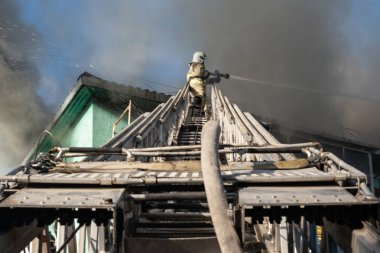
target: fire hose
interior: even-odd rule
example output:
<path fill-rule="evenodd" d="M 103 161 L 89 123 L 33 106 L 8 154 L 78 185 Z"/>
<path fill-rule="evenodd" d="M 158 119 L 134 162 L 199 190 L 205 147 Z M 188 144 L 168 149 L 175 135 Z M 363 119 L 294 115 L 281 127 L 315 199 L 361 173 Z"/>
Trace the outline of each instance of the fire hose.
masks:
<path fill-rule="evenodd" d="M 237 253 L 242 252 L 240 241 L 234 228 L 232 220 L 227 214 L 228 204 L 225 194 L 219 166 L 218 152 L 219 144 L 220 127 L 217 121 L 209 121 L 204 125 L 202 133 L 201 162 L 205 190 L 211 216 L 216 235 L 222 253 L 228 253 L 232 252 Z"/>

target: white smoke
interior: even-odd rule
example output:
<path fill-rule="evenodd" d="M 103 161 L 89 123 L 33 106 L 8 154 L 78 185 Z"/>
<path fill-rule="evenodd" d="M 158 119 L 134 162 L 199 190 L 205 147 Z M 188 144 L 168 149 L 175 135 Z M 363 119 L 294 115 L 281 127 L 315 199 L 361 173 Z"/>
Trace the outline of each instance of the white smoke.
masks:
<path fill-rule="evenodd" d="M 37 91 L 39 80 L 39 72 L 28 51 L 35 46 L 29 44 L 22 47 L 19 46 L 27 41 L 31 41 L 35 32 L 32 27 L 22 26 L 13 19 L 18 16 L 18 6 L 11 2 L 0 2 L 0 71 L 0 168 L 12 168 L 18 165 L 29 150 L 46 123 L 49 114 L 42 102 L 42 99 L 37 95 Z"/>

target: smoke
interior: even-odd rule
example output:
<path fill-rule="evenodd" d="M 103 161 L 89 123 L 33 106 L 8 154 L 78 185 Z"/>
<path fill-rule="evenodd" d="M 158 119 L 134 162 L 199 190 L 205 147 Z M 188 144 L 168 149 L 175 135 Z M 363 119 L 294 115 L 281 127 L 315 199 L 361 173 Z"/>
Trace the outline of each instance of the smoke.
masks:
<path fill-rule="evenodd" d="M 38 87 L 39 77 L 39 71 L 31 60 L 33 56 L 27 53 L 34 47 L 33 43 L 35 39 L 36 34 L 32 27 L 26 26 L 21 26 L 19 21 L 14 19 L 18 17 L 18 6 L 12 1 L 1 1 L 0 6 L 0 110 L 0 168 L 11 168 L 16 166 L 20 163 L 42 129 L 45 126 L 48 113 L 44 107 L 41 99 L 36 93 Z"/>
<path fill-rule="evenodd" d="M 114 1 L 89 0 L 85 1 L 0 1 L 1 28 L 7 19 L 20 27 L 11 27 L 14 31 L 5 29 L 10 34 L 17 34 L 12 38 L 2 39 L 4 29 L 0 30 L 2 56 L 1 63 L 2 79 L 23 80 L 2 82 L 2 88 L 7 90 L 2 93 L 1 122 L 16 122 L 20 126 L 37 126 L 32 131 L 41 129 L 39 122 L 44 122 L 43 103 L 54 111 L 61 104 L 81 72 L 88 71 L 105 79 L 169 93 L 184 85 L 187 66 L 194 51 L 203 50 L 208 56 L 206 68 L 260 81 L 252 82 L 230 79 L 219 84 L 223 92 L 232 100 L 256 115 L 278 121 L 296 128 L 330 134 L 374 146 L 380 146 L 380 133 L 379 103 L 380 35 L 376 30 L 380 20 L 380 7 L 378 1 L 344 1 L 338 0 L 304 1 L 300 0 L 278 1 L 223 0 L 195 1 L 178 0 Z M 14 131 L 12 136 L 19 136 L 29 131 Z M 24 145 L 7 143 L 17 150 Z M 18 59 L 17 63 L 6 64 L 11 58 Z M 25 107 L 36 116 L 32 117 L 24 111 Z M 33 104 L 24 106 L 17 100 Z M 15 124 L 7 123 L 6 130 Z M 28 118 L 29 124 L 21 124 Z M 27 32 L 17 32 L 23 29 L 22 24 Z M 6 92 L 17 95 L 5 96 Z"/>
<path fill-rule="evenodd" d="M 209 57 L 207 64 L 209 70 L 220 69 L 225 72 L 262 81 L 254 85 L 241 80 L 232 80 L 223 82 L 220 87 L 234 102 L 242 103 L 252 113 L 301 129 L 325 133 L 369 145 L 380 146 L 380 136 L 375 129 L 380 127 L 380 118 L 366 116 L 379 114 L 380 100 L 378 96 L 380 89 L 377 83 L 380 79 L 377 70 L 379 66 L 379 36 L 375 29 L 380 20 L 377 2 L 365 1 L 361 3 L 346 1 L 240 1 L 226 1 L 207 1 L 194 3 L 186 1 L 166 1 L 158 3 L 154 1 L 122 1 L 117 4 L 99 3 L 88 6 L 87 19 L 95 28 L 89 36 L 95 51 L 88 59 L 102 76 L 111 76 L 117 80 L 122 81 L 144 77 L 166 83 L 175 83 L 179 88 L 184 82 L 184 73 L 193 52 L 199 50 L 205 51 Z M 150 84 L 155 88 L 164 88 Z"/>
<path fill-rule="evenodd" d="M 261 3 L 252 3 L 256 8 L 247 8 L 247 12 L 252 11 L 250 17 L 239 11 L 242 18 L 237 21 L 242 23 L 235 36 L 228 34 L 227 38 L 239 38 L 236 42 L 236 46 L 229 47 L 227 54 L 231 50 L 239 55 L 239 60 L 232 54 L 225 56 L 231 60 L 223 67 L 231 73 L 254 81 L 240 80 L 225 82 L 221 85 L 224 92 L 235 102 L 242 103 L 253 113 L 295 128 L 331 135 L 369 145 L 380 146 L 380 135 L 377 130 L 380 126 L 380 119 L 374 115 L 379 114 L 380 102 L 379 96 L 380 88 L 377 84 L 380 80 L 379 69 L 379 43 L 380 37 L 375 28 L 380 19 L 380 13 L 376 2 L 322 1 L 297 1 L 275 2 L 266 1 Z M 218 48 L 227 48 L 223 41 L 218 44 Z M 227 43 L 234 44 L 230 39 Z"/>

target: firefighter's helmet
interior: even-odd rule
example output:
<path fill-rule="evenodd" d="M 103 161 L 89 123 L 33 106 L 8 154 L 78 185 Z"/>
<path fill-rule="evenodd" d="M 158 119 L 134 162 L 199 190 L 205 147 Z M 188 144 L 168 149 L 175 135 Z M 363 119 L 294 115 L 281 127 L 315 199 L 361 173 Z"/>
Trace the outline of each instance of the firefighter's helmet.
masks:
<path fill-rule="evenodd" d="M 200 51 L 198 51 L 193 54 L 193 58 L 192 62 L 195 63 L 204 63 L 204 61 L 206 58 L 206 54 Z"/>

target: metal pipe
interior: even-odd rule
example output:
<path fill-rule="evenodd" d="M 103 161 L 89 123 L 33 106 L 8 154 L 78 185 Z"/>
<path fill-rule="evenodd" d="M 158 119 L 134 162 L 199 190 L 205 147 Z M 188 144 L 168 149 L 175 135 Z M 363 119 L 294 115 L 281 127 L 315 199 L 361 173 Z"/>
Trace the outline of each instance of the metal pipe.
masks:
<path fill-rule="evenodd" d="M 119 185 L 124 187 L 128 185 L 141 185 L 164 184 L 203 184 L 203 177 L 164 177 L 148 176 L 144 175 L 140 177 L 135 177 L 121 178 L 114 176 L 101 177 L 101 173 L 98 177 L 93 178 L 89 177 L 82 178 L 76 177 L 65 177 L 66 174 L 57 175 L 53 177 L 46 177 L 39 174 L 35 175 L 27 175 L 23 174 L 15 176 L 0 176 L 0 182 L 4 182 L 6 181 L 9 183 L 13 182 L 27 185 L 34 184 L 51 184 L 62 185 L 66 184 L 71 185 L 87 185 L 114 186 Z M 235 182 L 258 183 L 273 183 L 306 182 L 331 182 L 344 180 L 348 179 L 346 173 L 342 173 L 334 175 L 327 174 L 316 177 L 312 177 L 308 175 L 298 175 L 283 177 L 253 177 L 244 175 L 240 176 L 235 174 L 223 176 L 225 182 L 231 183 Z"/>
<path fill-rule="evenodd" d="M 374 197 L 373 193 L 371 191 L 366 184 L 367 183 L 361 182 L 359 185 L 360 188 L 365 195 L 370 197 Z"/>
<path fill-rule="evenodd" d="M 322 151 L 319 150 L 314 148 L 308 148 L 309 151 L 316 155 L 322 156 L 321 155 Z"/>
<path fill-rule="evenodd" d="M 142 218 L 155 218 L 166 219 L 191 218 L 198 218 L 202 219 L 203 218 L 208 218 L 209 220 L 210 214 L 211 213 L 205 212 L 194 212 L 178 213 L 180 212 L 174 213 L 168 213 L 162 212 L 164 213 L 141 213 L 139 216 Z"/>
<path fill-rule="evenodd" d="M 206 196 L 205 192 L 173 192 L 169 193 L 159 193 L 139 194 L 129 194 L 128 197 L 132 198 L 135 200 L 168 200 L 187 199 L 185 200 L 192 199 L 197 199 L 197 200 L 206 198 Z"/>
<path fill-rule="evenodd" d="M 85 153 L 66 153 L 64 156 L 65 158 L 78 157 L 92 156 L 107 155 L 122 155 L 119 153 L 115 153 L 109 152 L 105 153 L 91 152 L 87 152 Z M 57 156 L 56 159 L 60 158 L 62 157 Z"/>
<path fill-rule="evenodd" d="M 331 160 L 327 160 L 326 163 L 329 168 L 331 168 L 331 170 L 335 173 L 339 172 L 338 171 L 338 169 L 334 162 Z"/>
<path fill-rule="evenodd" d="M 357 179 L 358 178 L 367 180 L 367 175 L 362 172 L 354 167 L 348 164 L 341 159 L 335 155 L 329 152 L 323 152 L 312 147 L 307 149 L 312 152 L 314 154 L 319 156 L 323 158 L 327 158 L 331 160 L 337 165 L 338 169 L 342 169 L 347 171 L 351 173 L 350 177 L 349 178 L 353 179 Z"/>
<path fill-rule="evenodd" d="M 302 153 L 302 147 L 294 147 L 290 146 L 288 147 L 284 146 L 284 147 L 269 146 L 267 147 L 251 147 L 245 148 L 225 149 L 221 149 L 217 151 L 220 154 L 225 154 L 238 153 L 242 154 L 251 153 Z M 168 152 L 164 151 L 162 152 L 156 151 L 158 152 L 130 151 L 131 156 L 144 156 L 148 157 L 165 156 L 193 156 L 200 155 L 201 151 L 196 150 L 192 151 L 186 151 Z"/>
<path fill-rule="evenodd" d="M 201 155 L 201 151 L 182 151 L 177 152 L 131 152 L 131 155 L 134 156 L 157 157 L 163 157 L 184 156 L 197 156 Z M 250 153 L 251 150 L 245 149 L 224 149 L 217 151 L 217 153 L 222 154 L 240 153 L 241 154 Z M 263 150 L 265 151 L 254 152 L 257 153 L 270 153 L 274 151 Z M 294 150 L 292 150 L 292 152 L 297 152 Z M 284 151 L 284 153 L 287 152 L 288 151 Z"/>
<path fill-rule="evenodd" d="M 129 103 L 125 110 L 124 110 L 117 120 L 113 123 L 112 130 L 112 137 L 114 137 L 116 133 L 115 131 L 117 126 L 126 113 L 129 112 L 128 115 L 128 125 L 130 125 L 131 115 L 131 100 L 129 100 Z"/>
<path fill-rule="evenodd" d="M 110 147 L 101 147 L 97 148 L 85 147 L 72 147 L 65 149 L 65 148 L 63 149 L 65 153 L 71 152 L 74 153 L 96 153 L 109 154 L 109 153 L 113 154 L 118 153 L 116 154 L 121 154 L 122 152 L 122 148 L 117 148 L 119 147 L 114 148 Z"/>
<path fill-rule="evenodd" d="M 75 153 L 74 156 L 90 155 L 105 154 L 118 154 L 123 155 L 144 156 L 148 156 L 152 157 L 157 156 L 179 156 L 196 155 L 200 155 L 200 151 L 195 149 L 200 149 L 202 145 L 191 145 L 189 146 L 183 146 L 161 147 L 147 148 L 131 149 L 117 148 L 103 147 L 99 148 L 77 147 L 63 148 L 62 150 L 58 148 L 53 148 L 54 151 L 58 151 L 57 159 L 58 157 L 59 159 L 62 153 Z M 235 149 L 223 149 L 219 150 L 219 153 L 225 153 L 223 154 L 234 153 L 299 153 L 304 152 L 303 148 L 312 147 L 318 147 L 321 145 L 316 142 L 307 142 L 309 143 L 286 144 L 281 144 L 265 146 L 253 146 L 238 144 L 225 144 L 220 146 L 225 147 L 230 147 Z M 170 152 L 174 150 L 194 150 L 192 151 L 188 151 Z M 65 156 L 71 156 L 66 154 Z M 84 154 L 77 154 L 82 153 Z"/>
<path fill-rule="evenodd" d="M 154 157 L 163 157 L 188 156 L 196 156 L 201 154 L 201 152 L 199 151 L 179 151 L 177 152 L 131 152 L 131 155 L 134 156 Z"/>
<path fill-rule="evenodd" d="M 151 201 L 153 202 L 148 202 L 144 203 L 144 206 L 146 206 L 150 208 L 167 209 L 185 209 L 189 210 L 196 209 L 208 209 L 208 205 L 207 203 L 197 202 L 192 202 L 186 203 L 188 202 L 182 203 L 183 202 L 177 203 L 173 203 L 163 202 Z"/>
<path fill-rule="evenodd" d="M 274 144 L 266 146 L 253 147 L 249 147 L 249 149 L 253 149 L 252 150 L 256 148 L 264 150 L 265 148 L 270 149 L 276 149 L 281 150 L 281 148 L 284 149 L 292 149 L 292 148 L 296 149 L 300 149 L 299 152 L 303 152 L 302 151 L 301 149 L 310 147 L 314 147 L 318 148 L 321 147 L 321 144 L 317 142 L 307 142 L 305 143 L 286 144 Z"/>
<path fill-rule="evenodd" d="M 213 224 L 220 248 L 223 253 L 231 252 L 242 253 L 240 242 L 231 219 L 227 214 L 228 208 L 228 203 L 226 198 L 220 171 L 218 154 L 220 129 L 219 125 L 217 121 L 209 121 L 204 125 L 202 133 L 202 146 L 201 163 L 207 200 Z"/>
<path fill-rule="evenodd" d="M 303 150 L 302 148 L 302 152 L 308 157 L 306 158 L 310 158 L 312 154 L 311 153 L 309 150 L 304 148 Z"/>
<path fill-rule="evenodd" d="M 189 145 L 185 146 L 174 146 L 156 147 L 149 148 L 131 149 L 127 150 L 131 152 L 138 151 L 150 152 L 159 151 L 170 151 L 185 150 L 200 149 L 201 147 L 201 145 Z"/>
<path fill-rule="evenodd" d="M 112 176 L 108 177 L 96 178 L 74 178 L 60 177 L 48 178 L 41 176 L 37 175 L 33 175 L 19 174 L 20 175 L 8 176 L 0 176 L 0 183 L 5 181 L 18 183 L 25 184 L 68 184 L 91 185 L 115 185 L 138 184 L 148 184 L 144 178 L 116 178 Z"/>
<path fill-rule="evenodd" d="M 358 177 L 367 179 L 367 178 L 366 174 L 365 174 L 359 170 L 345 162 L 335 155 L 331 153 L 327 152 L 322 152 L 322 157 L 325 157 L 331 160 L 335 163 L 337 164 L 337 166 L 353 174 L 356 179 Z"/>
<path fill-rule="evenodd" d="M 220 144 L 220 147 L 225 148 L 225 147 L 248 148 L 257 148 L 268 147 L 268 148 L 272 147 L 281 148 L 279 147 L 288 148 L 286 147 L 293 148 L 302 148 L 317 147 L 317 148 L 321 146 L 321 144 L 317 142 L 306 142 L 306 143 L 284 144 L 265 145 L 259 146 L 255 146 L 238 143 Z M 170 146 L 145 148 L 131 149 L 127 149 L 131 152 L 136 151 L 166 151 L 179 150 L 183 150 L 200 149 L 202 145 L 189 145 L 185 146 Z"/>

